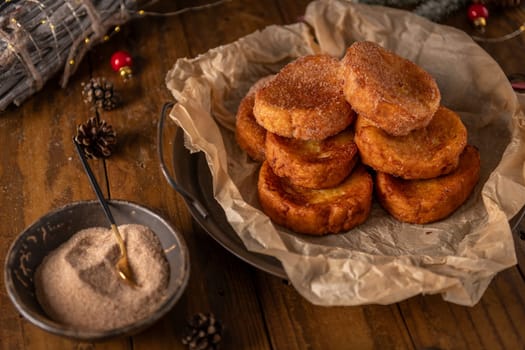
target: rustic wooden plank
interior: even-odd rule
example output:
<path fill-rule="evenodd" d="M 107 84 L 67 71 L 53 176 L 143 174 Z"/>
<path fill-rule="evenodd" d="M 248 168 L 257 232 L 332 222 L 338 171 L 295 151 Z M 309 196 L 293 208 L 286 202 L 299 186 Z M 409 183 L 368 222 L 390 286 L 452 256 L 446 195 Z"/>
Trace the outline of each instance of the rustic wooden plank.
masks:
<path fill-rule="evenodd" d="M 136 202 L 158 211 L 171 222 L 175 222 L 185 238 L 191 253 L 191 270 L 189 283 L 185 294 L 173 310 L 153 327 L 133 337 L 133 349 L 165 349 L 167 343 L 172 344 L 174 349 L 183 348 L 181 342 L 183 327 L 187 319 L 197 312 L 212 312 L 225 323 L 224 348 L 244 349 L 252 346 L 263 349 L 269 348 L 263 322 L 251 281 L 251 269 L 221 247 L 191 222 L 187 209 L 180 198 L 162 177 L 156 153 L 156 127 L 163 102 L 171 99 L 164 82 L 165 75 L 178 57 L 188 56 L 188 43 L 178 18 L 145 19 L 135 22 L 123 29 L 122 40 L 117 36 L 113 45 L 103 45 L 93 55 L 100 58 L 100 62 L 94 64 L 94 75 L 107 75 L 112 74 L 105 61 L 115 47 L 127 47 L 140 64 L 133 80 L 125 84 L 116 81 L 116 88 L 126 93 L 126 103 L 119 109 L 104 114 L 121 136 L 118 151 L 108 162 L 112 196 Z M 151 41 L 151 32 L 159 34 Z"/>
<path fill-rule="evenodd" d="M 473 307 L 465 307 L 443 301 L 441 297 L 437 295 L 412 298 L 399 304 L 402 314 L 409 329 L 416 348 L 465 349 L 522 349 L 525 345 L 525 339 L 519 326 L 525 321 L 525 296 L 518 291 L 525 289 L 525 283 L 516 268 L 511 268 L 497 275 L 478 304 Z"/>
<path fill-rule="evenodd" d="M 57 89 L 48 95 L 54 99 L 51 103 L 49 97 L 43 98 L 37 97 L 27 105 L 32 113 L 24 121 L 23 129 L 27 139 L 26 152 L 27 156 L 21 164 L 21 169 L 27 182 L 24 187 L 24 196 L 26 223 L 33 221 L 50 210 L 76 200 L 93 199 L 94 195 L 80 164 L 73 147 L 72 138 L 76 130 L 76 125 L 86 120 L 90 115 L 87 108 L 82 102 L 80 81 L 88 71 L 86 65 L 84 70 L 73 78 L 67 90 Z M 74 347 L 88 347 L 95 348 L 93 344 L 66 339 L 48 334 L 24 321 L 23 330 L 26 349 L 62 349 Z M 114 340 L 105 345 L 100 345 L 99 348 L 127 349 L 129 344 L 120 340 Z M 103 179 L 100 164 L 96 162 L 91 163 L 99 179 Z"/>
<path fill-rule="evenodd" d="M 123 337 L 101 342 L 94 343 L 88 342 L 77 341 L 54 335 L 44 331 L 28 323 L 24 325 L 24 341 L 25 339 L 24 349 L 39 350 L 50 350 L 71 349 L 94 350 L 101 350 L 132 349 L 128 338 Z"/>
<path fill-rule="evenodd" d="M 4 258 L 12 241 L 25 225 L 23 211 L 20 200 L 23 196 L 23 180 L 17 160 L 20 154 L 21 145 L 24 141 L 24 136 L 21 131 L 22 117 L 22 112 L 13 108 L 9 108 L 7 113 L 10 113 L 0 120 L 0 129 L 5 130 L 10 130 L 10 133 L 4 133 L 0 139 L 0 149 L 5 150 L 11 150 L 8 152 L 2 152 L 2 160 L 0 163 L 0 180 L 1 186 L 0 205 L 4 208 L 0 212 L 0 222 L 5 223 L 10 223 L 8 228 L 6 224 L 0 232 L 0 257 Z M 4 350 L 13 349 L 22 349 L 23 343 L 23 336 L 21 332 L 21 322 L 20 317 L 9 300 L 6 292 L 4 279 L 0 278 L 0 326 L 0 349 Z"/>
<path fill-rule="evenodd" d="M 516 326 L 522 324 L 525 311 L 524 296 L 518 292 L 524 287 L 523 274 L 525 267 L 525 242 L 514 236 L 519 266 L 498 274 L 479 303 L 473 309 L 443 302 L 440 296 L 430 296 L 413 298 L 400 304 L 403 316 L 417 347 L 494 349 L 523 348 L 525 339 Z M 523 51 L 524 36 L 519 37 L 499 43 L 479 43 L 500 65 L 505 73 L 509 74 L 523 71 L 522 56 L 515 53 Z M 497 11 L 491 14 L 485 37 L 496 37 L 509 33 L 518 28 L 525 18 L 524 8 Z M 470 24 L 463 13 L 455 13 L 443 23 L 459 28 L 472 35 L 480 35 Z"/>
<path fill-rule="evenodd" d="M 190 277 L 190 283 L 187 294 L 192 292 L 192 299 L 187 301 L 183 297 L 182 303 L 188 302 L 187 309 L 193 312 L 209 308 L 225 323 L 223 346 L 228 349 L 269 349 L 270 347 L 257 298 L 257 293 L 252 283 L 252 278 L 253 269 L 220 248 L 217 252 L 217 244 L 202 244 L 210 239 L 206 237 L 201 237 L 198 242 L 194 242 L 195 236 L 189 239 L 189 245 L 197 244 L 191 261 L 198 261 L 193 265 L 199 280 L 193 281 Z M 262 29 L 269 24 L 282 22 L 280 15 L 273 5 L 269 6 L 263 2 L 236 1 L 227 3 L 211 9 L 192 13 L 181 17 L 188 40 L 190 56 L 195 56 L 217 46 L 231 42 L 258 29 Z M 209 299 L 194 298 L 198 292 L 207 294 Z M 184 2 L 182 7 L 187 6 L 196 2 Z M 210 245 L 215 248 L 207 250 Z M 213 16 L 209 16 L 209 12 L 213 12 Z M 201 230 L 197 230 L 202 236 Z M 198 288 L 197 292 L 192 288 Z"/>
<path fill-rule="evenodd" d="M 190 47 L 190 54 L 192 57 L 205 52 L 211 48 L 230 43 L 241 37 L 258 30 L 262 29 L 271 24 L 282 24 L 282 19 L 280 13 L 276 7 L 274 2 L 270 0 L 260 1 L 239 0 L 227 2 L 214 8 L 201 11 L 188 13 L 181 16 Z M 192 5 L 209 3 L 206 1 L 193 1 L 187 0 L 182 2 L 182 7 Z"/>
<path fill-rule="evenodd" d="M 525 340 L 517 325 L 522 324 L 525 316 L 525 299 L 519 292 L 524 286 L 523 276 L 516 266 L 498 274 L 479 303 L 471 308 L 444 302 L 440 296 L 429 296 L 412 298 L 400 304 L 400 309 L 417 348 L 429 348 L 493 349 L 516 349 L 525 347 Z M 500 65 L 506 74 L 522 71 L 522 56 L 515 53 L 523 51 L 524 37 L 520 37 L 500 43 L 479 43 Z M 518 27 L 525 18 L 524 9 L 512 9 L 491 14 L 485 37 L 496 37 L 510 32 Z M 472 35 L 479 35 L 466 18 L 464 13 L 455 13 L 443 23 L 459 28 Z M 521 271 L 524 267 L 525 257 L 524 242 L 515 237 L 518 259 Z"/>
<path fill-rule="evenodd" d="M 516 8 L 498 9 L 493 9 L 487 22 L 485 33 L 483 34 L 476 30 L 468 20 L 464 11 L 459 11 L 443 21 L 444 24 L 451 25 L 462 30 L 471 35 L 493 38 L 499 37 L 517 30 L 525 21 L 525 7 L 521 6 Z M 516 54 L 523 51 L 523 46 L 525 43 L 525 37 L 521 35 L 512 39 L 496 43 L 478 42 L 478 44 L 490 54 L 500 65 L 506 74 L 524 72 L 523 66 L 522 55 Z"/>
<path fill-rule="evenodd" d="M 473 27 L 462 13 L 458 13 L 451 16 L 444 21 L 444 24 L 451 25 L 462 30 L 471 35 L 483 36 L 487 38 L 494 38 L 502 36 L 512 32 L 520 27 L 525 21 L 525 7 L 521 6 L 516 8 L 500 9 L 493 9 L 490 16 L 486 29 L 486 33 L 482 35 Z M 525 70 L 523 66 L 523 56 L 521 54 L 525 45 L 525 35 L 520 35 L 512 39 L 496 43 L 482 42 L 477 43 L 491 55 L 507 75 L 518 73 L 525 74 Z M 519 268 L 523 276 L 525 269 L 525 241 L 516 235 L 515 242 Z"/>
<path fill-rule="evenodd" d="M 166 342 L 173 344 L 175 349 L 182 349 L 181 341 L 186 320 L 196 313 L 203 312 L 212 312 L 224 325 L 222 348 L 227 349 L 270 349 L 255 290 L 252 283 L 253 275 L 253 270 L 243 262 L 227 252 L 199 228 L 190 233 L 191 237 L 187 237 L 187 241 L 192 253 L 191 257 L 192 271 L 186 292 L 172 312 L 165 319 L 166 323 L 162 323 L 163 331 L 156 327 L 134 338 L 134 349 L 164 349 Z M 163 341 L 156 341 L 157 337 L 169 340 Z"/>
<path fill-rule="evenodd" d="M 14 133 L 6 132 L 7 138 L 2 138 L 2 142 L 8 142 L 3 149 L 12 151 L 12 159 L 6 158 L 4 153 L 3 163 L 7 166 L 2 170 L 3 176 L 2 183 L 9 188 L 1 199 L 6 215 L 5 222 L 9 222 L 11 231 L 8 236 L 2 238 L 2 253 L 5 257 L 5 248 L 23 228 L 51 210 L 76 200 L 93 198 L 93 194 L 81 167 L 77 161 L 72 141 L 77 123 L 82 122 L 78 118 L 84 111 L 78 78 L 74 77 L 68 90 L 60 89 L 54 80 L 49 82 L 47 88 L 29 100 L 12 115 L 19 120 L 12 124 Z M 1 332 L 8 332 L 3 343 L 4 333 L 0 336 L 2 345 L 9 349 L 62 349 L 76 347 L 81 343 L 48 334 L 17 315 L 12 305 L 2 309 L 2 317 L 10 324 L 10 328 L 2 328 Z M 115 349 L 123 349 L 120 342 L 113 342 L 111 347 Z M 87 66 L 84 65 L 83 71 L 79 72 L 79 76 L 87 74 Z M 2 293 L 2 305 L 7 304 L 7 297 Z M 84 185 L 80 179 L 85 179 Z M 98 174 L 97 166 L 94 166 Z"/>
<path fill-rule="evenodd" d="M 498 275 L 480 303 L 472 309 L 443 302 L 439 296 L 415 297 L 396 306 L 337 307 L 328 308 L 311 305 L 279 279 L 254 270 L 223 249 L 193 223 L 180 197 L 168 187 L 158 169 L 155 130 L 161 105 L 170 96 L 164 85 L 164 75 L 178 57 L 194 56 L 218 45 L 227 43 L 272 23 L 290 23 L 303 14 L 307 1 L 295 2 L 266 1 L 262 2 L 234 1 L 210 10 L 188 13 L 178 18 L 139 19 L 123 27 L 122 32 L 90 53 L 93 76 L 106 76 L 114 81 L 124 99 L 122 108 L 101 114 L 119 132 L 119 149 L 108 162 L 113 198 L 129 199 L 158 211 L 183 232 L 192 253 L 192 274 L 186 293 L 170 313 L 151 328 L 138 335 L 101 343 L 77 342 L 50 335 L 21 319 L 7 299 L 2 282 L 0 288 L 0 349 L 165 349 L 184 349 L 180 340 L 185 319 L 198 311 L 213 311 L 226 325 L 224 348 L 242 349 L 365 348 L 524 348 L 518 328 L 524 321 L 523 280 L 517 269 L 510 269 Z M 0 139 L 0 147 L 4 150 L 0 164 L 0 205 L 7 210 L 0 211 L 0 221 L 9 223 L 9 230 L 0 230 L 0 256 L 4 256 L 11 239 L 28 224 L 51 209 L 74 200 L 94 197 L 70 142 L 76 124 L 91 116 L 81 101 L 79 84 L 90 76 L 88 63 L 84 63 L 70 84 L 71 90 L 60 90 L 51 82 L 19 109 L 10 111 L 0 121 L 0 129 L 5 131 Z M 501 61 L 506 73 L 521 69 L 522 37 L 508 43 L 482 46 Z M 120 82 L 108 63 L 111 52 L 122 48 L 129 50 L 136 59 L 134 80 L 126 84 Z M 493 13 L 489 22 L 488 35 L 496 26 Z M 195 2 L 185 1 L 176 3 L 177 9 Z M 100 164 L 95 161 L 99 180 L 102 176 Z M 519 245 L 518 257 L 523 258 L 523 247 Z M 461 21 L 469 25 L 461 12 Z M 509 22 L 505 29 L 511 28 L 514 22 Z M 511 19 L 517 12 L 508 12 Z"/>
<path fill-rule="evenodd" d="M 273 348 L 278 349 L 302 349 L 306 348 L 321 349 L 380 348 L 395 349 L 406 349 L 412 347 L 411 340 L 403 326 L 403 321 L 396 306 L 335 307 L 324 307 L 312 305 L 302 297 L 289 285 L 277 278 L 259 271 L 257 275 L 258 290 Z M 285 23 L 294 23 L 304 14 L 308 1 L 278 2 Z"/>
<path fill-rule="evenodd" d="M 284 20 L 284 24 L 288 24 L 297 22 L 301 20 L 301 18 L 305 13 L 307 5 L 312 1 L 306 0 L 300 0 L 296 1 L 277 1 L 277 5 L 280 9 Z"/>
<path fill-rule="evenodd" d="M 369 348 L 402 349 L 412 348 L 412 344 L 400 313 L 396 306 L 330 307 L 314 306 L 302 297 L 289 284 L 277 278 L 259 271 L 257 275 L 257 290 L 260 296 L 262 309 L 264 313 L 273 348 L 278 349 L 302 349 L 306 348 L 319 349 L 365 349 Z M 294 2 L 277 2 L 285 23 L 292 23 L 298 21 L 303 14 L 309 1 L 298 1 Z"/>
<path fill-rule="evenodd" d="M 252 284 L 252 269 L 211 240 L 200 228 L 196 227 L 185 236 L 192 253 L 192 272 L 187 290 L 175 311 L 169 314 L 176 328 L 175 337 L 179 342 L 182 335 L 181 323 L 197 312 L 212 312 L 223 322 L 225 327 L 223 345 L 227 349 L 242 349 L 247 348 L 266 349 L 270 348 L 254 288 Z M 261 27 L 268 20 L 259 18 L 267 9 L 263 11 L 260 4 L 235 3 L 231 2 L 211 9 L 186 14 L 181 17 L 189 51 L 187 56 L 194 56 L 218 45 L 230 42 Z M 134 344 L 137 348 L 151 348 L 152 342 L 146 342 L 145 339 L 154 339 L 146 335 L 135 337 Z M 232 25 L 231 16 L 239 16 L 242 20 L 235 19 L 236 25 Z M 179 7 L 195 5 L 195 2 L 183 3 Z M 162 349 L 162 342 L 156 344 Z"/>
<path fill-rule="evenodd" d="M 280 279 L 261 272 L 257 276 L 258 291 L 261 299 L 261 307 L 265 312 L 265 316 L 272 343 L 273 349 L 303 349 L 307 348 L 318 349 L 408 349 L 413 347 L 399 311 L 395 305 L 385 306 L 376 305 L 352 307 L 326 307 L 313 305 L 297 293 L 293 287 Z"/>
<path fill-rule="evenodd" d="M 472 329 L 472 318 L 481 316 L 474 316 L 470 313 L 465 313 L 466 308 L 443 302 L 440 297 L 420 297 L 401 304 L 412 303 L 416 300 L 430 301 L 432 308 L 422 303 L 413 308 L 419 312 L 425 312 L 425 319 L 419 319 L 415 322 L 410 322 L 410 316 L 403 307 L 402 314 L 395 313 L 398 319 L 408 319 L 407 323 L 410 335 L 402 328 L 406 338 L 414 337 L 415 348 L 435 347 L 442 348 L 474 348 L 478 345 L 482 348 L 492 348 L 499 345 L 505 348 L 519 348 L 524 347 L 512 324 L 521 320 L 523 309 L 521 300 L 514 301 L 517 307 L 511 311 L 505 309 L 505 305 L 500 302 L 510 293 L 509 282 L 501 286 L 504 291 L 491 296 L 491 291 L 487 292 L 487 296 L 481 301 L 480 305 L 486 305 L 487 313 L 505 325 L 482 330 L 481 338 L 477 334 L 478 329 Z M 332 340 L 338 336 L 330 333 L 330 346 L 325 343 L 312 341 L 308 342 L 302 339 L 303 334 L 311 334 L 307 330 L 308 320 L 303 319 L 299 322 L 288 321 L 291 317 L 284 319 L 279 319 L 268 312 L 266 315 L 269 329 L 274 347 L 279 348 L 301 348 L 305 346 L 315 344 L 314 348 L 330 348 L 343 347 L 344 339 Z M 289 310 L 295 310 L 299 308 L 296 304 L 296 300 L 285 299 L 288 302 L 282 302 L 283 297 L 278 291 L 270 297 L 266 295 L 262 297 L 272 301 L 263 300 L 264 310 L 271 310 L 270 305 L 286 304 Z M 507 70 L 521 60 L 516 55 L 512 61 L 506 56 L 496 56 L 502 60 L 508 63 Z M 511 285 L 522 282 L 519 274 L 513 273 Z M 360 334 L 366 333 L 358 329 L 365 323 L 356 321 L 358 327 L 350 327 Z M 370 343 L 352 344 L 356 347 L 371 347 Z M 359 308 L 365 313 L 370 312 L 371 306 Z M 457 320 L 461 320 L 461 332 L 457 332 Z M 391 322 L 385 322 L 386 327 L 391 333 Z M 496 286 L 500 285 L 502 277 L 497 277 Z M 331 318 L 324 315 L 316 318 L 325 320 Z M 409 346 L 410 340 L 400 346 L 402 347 Z M 323 334 L 321 330 L 317 329 L 317 334 Z M 402 321 L 392 324 L 403 324 Z M 494 49 L 495 53 L 502 52 Z M 348 348 L 353 348 L 348 343 Z M 273 324 L 274 320 L 278 325 Z M 453 310 L 448 312 L 443 310 Z M 290 337 L 290 333 L 295 335 Z"/>
<path fill-rule="evenodd" d="M 522 224 L 521 227 L 520 233 L 516 233 L 514 237 L 515 246 L 517 259 L 518 260 L 518 264 L 517 268 L 518 268 L 521 274 L 522 278 L 524 278 L 525 280 L 525 240 L 521 237 L 525 237 L 525 224 Z"/>

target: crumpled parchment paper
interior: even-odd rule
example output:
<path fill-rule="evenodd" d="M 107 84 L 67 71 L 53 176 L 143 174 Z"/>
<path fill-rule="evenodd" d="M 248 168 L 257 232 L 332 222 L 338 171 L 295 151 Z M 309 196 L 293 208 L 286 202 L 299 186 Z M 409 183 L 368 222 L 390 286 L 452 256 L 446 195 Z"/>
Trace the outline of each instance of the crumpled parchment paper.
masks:
<path fill-rule="evenodd" d="M 169 115 L 185 132 L 186 147 L 193 152 L 204 151 L 213 177 L 214 195 L 225 211 L 228 220 L 249 250 L 273 256 L 280 260 L 290 280 L 299 293 L 313 303 L 323 305 L 389 304 L 415 295 L 441 293 L 445 300 L 464 305 L 475 305 L 497 272 L 516 264 L 515 250 L 508 221 L 525 203 L 525 181 L 523 172 L 525 161 L 525 142 L 524 118 L 519 101 L 498 64 L 466 34 L 458 30 L 436 24 L 405 11 L 335 0 L 319 0 L 311 3 L 306 10 L 305 22 L 284 26 L 271 26 L 192 59 L 179 59 L 166 76 L 166 83 L 177 102 Z M 349 44 L 358 40 L 371 40 L 419 64 L 436 78 L 442 94 L 442 104 L 458 112 L 469 130 L 469 143 L 478 147 L 481 155 L 481 180 L 468 201 L 447 219 L 429 225 L 414 225 L 397 222 L 376 203 L 366 223 L 346 233 L 317 237 L 296 234 L 273 224 L 261 211 L 257 199 L 256 184 L 259 165 L 249 159 L 236 143 L 234 137 L 235 115 L 239 101 L 259 78 L 276 72 L 288 62 L 302 55 L 323 52 L 341 58 Z"/>

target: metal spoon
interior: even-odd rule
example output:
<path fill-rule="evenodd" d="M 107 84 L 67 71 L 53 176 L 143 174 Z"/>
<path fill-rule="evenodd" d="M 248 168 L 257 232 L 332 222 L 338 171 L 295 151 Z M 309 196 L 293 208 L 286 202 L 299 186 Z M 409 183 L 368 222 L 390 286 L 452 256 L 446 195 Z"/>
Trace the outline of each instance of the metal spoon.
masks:
<path fill-rule="evenodd" d="M 102 207 L 107 218 L 111 225 L 112 230 L 119 246 L 120 252 L 120 256 L 116 264 L 116 268 L 119 275 L 123 280 L 133 286 L 137 285 L 136 284 L 131 268 L 130 268 L 125 244 L 120 233 L 110 210 L 107 202 L 90 167 L 80 146 L 77 142 L 74 141 L 75 146 L 85 171 L 96 194 L 98 200 Z"/>

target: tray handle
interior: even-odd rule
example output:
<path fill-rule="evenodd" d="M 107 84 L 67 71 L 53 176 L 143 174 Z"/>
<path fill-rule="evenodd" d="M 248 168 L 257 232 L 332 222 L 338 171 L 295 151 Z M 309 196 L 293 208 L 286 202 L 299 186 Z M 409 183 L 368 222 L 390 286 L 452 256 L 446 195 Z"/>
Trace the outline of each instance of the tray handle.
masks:
<path fill-rule="evenodd" d="M 521 240 L 525 240 L 525 221 L 524 223 L 525 215 L 525 205 L 511 220 L 510 222 L 511 230 L 518 235 Z"/>
<path fill-rule="evenodd" d="M 162 172 L 169 185 L 174 189 L 182 196 L 184 197 L 188 204 L 192 206 L 203 218 L 207 218 L 209 214 L 203 205 L 191 194 L 178 184 L 170 174 L 167 167 L 164 158 L 163 143 L 164 125 L 168 110 L 174 105 L 174 102 L 168 102 L 163 105 L 160 118 L 159 119 L 157 131 L 157 148 L 160 166 Z"/>

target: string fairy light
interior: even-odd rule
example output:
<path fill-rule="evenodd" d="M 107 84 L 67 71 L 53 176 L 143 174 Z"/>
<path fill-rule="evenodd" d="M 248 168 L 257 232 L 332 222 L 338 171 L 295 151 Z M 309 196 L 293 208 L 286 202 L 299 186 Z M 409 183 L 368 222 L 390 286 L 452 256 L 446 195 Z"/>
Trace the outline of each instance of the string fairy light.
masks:
<path fill-rule="evenodd" d="M 135 18 L 146 17 L 168 17 L 177 16 L 189 12 L 197 11 L 211 8 L 222 4 L 233 0 L 219 0 L 214 2 L 206 4 L 189 7 L 181 9 L 175 11 L 165 12 L 161 12 L 147 11 L 143 9 L 138 10 L 129 12 L 131 16 Z M 120 31 L 121 27 L 117 25 L 113 29 L 113 31 L 109 34 L 104 35 L 103 41 L 108 41 L 112 36 Z M 90 41 L 90 39 L 86 37 L 84 40 L 87 45 Z"/>
<path fill-rule="evenodd" d="M 196 6 L 188 7 L 179 10 L 168 12 L 156 12 L 146 11 L 142 9 L 135 12 L 140 16 L 151 16 L 162 17 L 177 16 L 189 12 L 198 11 L 211 8 L 224 3 L 232 1 L 230 0 L 219 0 L 214 2 Z"/>
<path fill-rule="evenodd" d="M 484 2 L 474 1 L 468 6 L 467 11 L 467 16 L 472 23 L 480 32 L 484 33 L 487 25 L 487 21 L 489 16 L 489 10 Z M 470 35 L 475 41 L 489 43 L 497 43 L 512 39 L 521 35 L 525 30 L 525 23 L 523 23 L 515 30 L 507 34 L 496 37 L 485 37 L 477 35 Z M 521 2 L 518 0 L 510 0 L 504 4 L 516 6 Z"/>
<path fill-rule="evenodd" d="M 5 109 L 11 103 L 18 105 L 35 92 L 41 89 L 44 83 L 62 68 L 61 86 L 66 86 L 69 78 L 75 71 L 83 57 L 89 49 L 98 43 L 108 41 L 114 35 L 121 31 L 121 25 L 133 19 L 150 16 L 164 17 L 177 16 L 188 12 L 208 9 L 225 3 L 232 0 L 220 0 L 206 4 L 190 7 L 168 12 L 156 12 L 144 10 L 158 0 L 139 1 L 141 0 L 0 0 L 0 73 L 2 83 L 0 87 L 0 111 Z"/>
<path fill-rule="evenodd" d="M 524 23 L 516 30 L 507 34 L 497 37 L 490 38 L 473 35 L 472 34 L 472 38 L 476 41 L 480 42 L 493 43 L 497 43 L 506 41 L 514 38 L 520 36 L 524 31 L 525 33 L 525 23 Z"/>
<path fill-rule="evenodd" d="M 439 22 L 456 12 L 467 6 L 467 16 L 477 28 L 481 31 L 486 27 L 489 13 L 488 6 L 511 7 L 515 7 L 520 6 L 521 0 L 424 0 L 353 0 L 360 3 L 395 7 L 400 8 L 411 8 L 413 12 L 435 22 Z M 512 39 L 522 34 L 525 30 L 525 22 L 515 30 L 507 34 L 496 37 L 486 37 L 478 35 L 472 35 L 473 39 L 478 42 L 497 43 Z"/>

